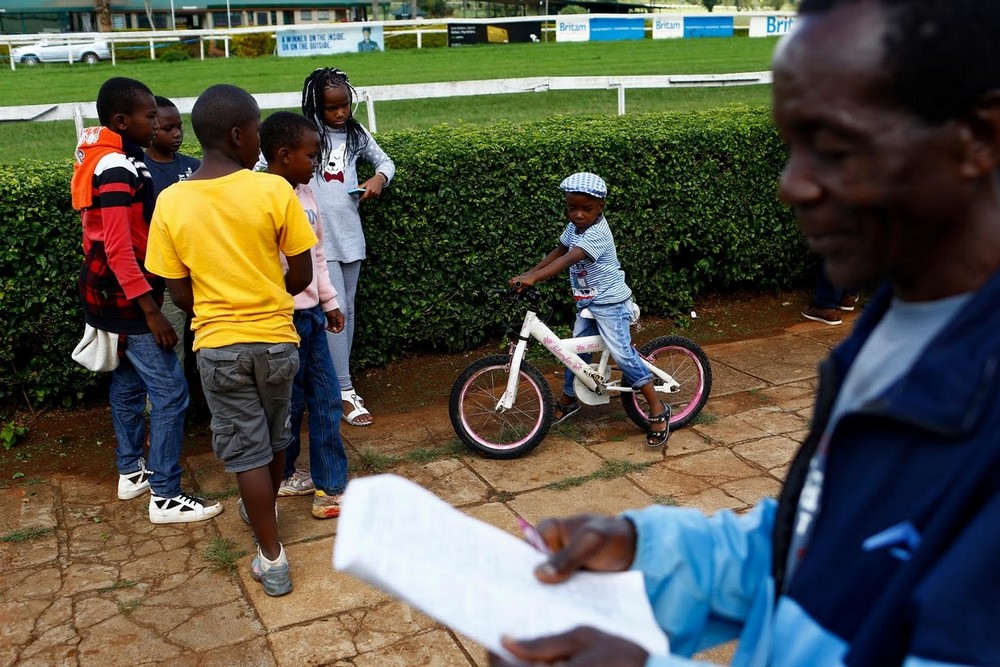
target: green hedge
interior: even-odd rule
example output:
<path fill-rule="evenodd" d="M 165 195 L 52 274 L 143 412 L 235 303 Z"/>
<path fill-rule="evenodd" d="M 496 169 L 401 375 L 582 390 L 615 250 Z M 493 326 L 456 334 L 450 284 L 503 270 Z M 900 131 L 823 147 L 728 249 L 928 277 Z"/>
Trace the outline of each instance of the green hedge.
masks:
<path fill-rule="evenodd" d="M 790 214 L 773 195 L 785 154 L 766 110 L 728 109 L 700 113 L 632 115 L 616 118 L 557 118 L 534 123 L 447 127 L 378 134 L 379 143 L 397 163 L 397 177 L 380 199 L 363 205 L 369 256 L 360 281 L 354 367 L 377 366 L 412 350 L 463 350 L 503 334 L 509 324 L 488 295 L 510 276 L 527 269 L 554 247 L 565 224 L 559 181 L 572 172 L 584 170 L 600 173 L 609 184 L 607 211 L 622 263 L 644 313 L 665 316 L 688 310 L 699 291 L 745 285 L 776 287 L 800 283 L 811 264 Z M 0 259 L 0 403 L 26 395 L 36 403 L 71 402 L 93 387 L 98 378 L 76 366 L 68 356 L 83 330 L 75 283 L 81 259 L 80 224 L 68 201 L 69 164 L 0 166 L 0 208 L 7 236 Z M 564 278 L 545 284 L 558 323 L 568 321 L 572 313 Z"/>

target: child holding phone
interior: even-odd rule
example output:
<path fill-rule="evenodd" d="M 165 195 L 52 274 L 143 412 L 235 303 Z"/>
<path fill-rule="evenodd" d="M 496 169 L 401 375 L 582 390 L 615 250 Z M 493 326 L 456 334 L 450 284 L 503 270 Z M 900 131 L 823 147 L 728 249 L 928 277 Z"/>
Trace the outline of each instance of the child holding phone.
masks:
<path fill-rule="evenodd" d="M 338 334 L 329 333 L 327 338 L 338 377 L 343 405 L 343 419 L 352 426 L 370 426 L 373 418 L 354 388 L 350 371 L 350 357 L 355 325 L 355 300 L 361 267 L 366 255 L 365 239 L 359 211 L 360 204 L 378 197 L 395 175 L 395 165 L 364 126 L 353 117 L 354 90 L 344 72 L 335 68 L 318 68 L 305 79 L 302 101 L 302 113 L 315 122 L 320 131 L 322 146 L 321 168 L 310 182 L 324 227 L 324 246 L 331 282 L 336 290 L 345 322 L 344 331 Z M 358 183 L 357 164 L 360 159 L 374 166 L 376 174 L 363 183 Z"/>

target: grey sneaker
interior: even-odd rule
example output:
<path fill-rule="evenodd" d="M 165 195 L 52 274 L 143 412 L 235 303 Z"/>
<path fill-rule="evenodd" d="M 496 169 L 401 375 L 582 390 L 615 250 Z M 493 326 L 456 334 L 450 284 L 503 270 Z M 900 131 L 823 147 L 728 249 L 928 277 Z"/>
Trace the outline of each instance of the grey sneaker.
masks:
<path fill-rule="evenodd" d="M 151 494 L 149 506 L 149 518 L 152 523 L 158 524 L 198 522 L 212 518 L 223 511 L 223 506 L 218 502 L 213 503 L 185 493 L 172 497 L 161 497 Z"/>
<path fill-rule="evenodd" d="M 138 461 L 140 467 L 138 471 L 126 474 L 120 474 L 119 478 L 117 494 L 119 499 L 124 500 L 134 498 L 147 492 L 150 489 L 149 480 L 153 473 L 146 469 L 144 459 L 140 458 Z"/>
<path fill-rule="evenodd" d="M 309 472 L 305 470 L 297 469 L 282 482 L 277 494 L 278 497 L 282 497 L 306 495 L 312 494 L 315 490 L 315 486 Z"/>
<path fill-rule="evenodd" d="M 251 575 L 254 580 L 261 583 L 266 594 L 270 596 L 281 596 L 292 592 L 292 584 L 290 576 L 290 570 L 285 551 L 282 546 L 277 565 L 270 565 L 265 571 L 259 547 L 251 563 Z"/>
<path fill-rule="evenodd" d="M 239 498 L 237 502 L 238 513 L 244 522 L 250 525 L 249 517 L 242 498 Z M 275 503 L 275 516 L 277 520 L 278 514 L 278 510 L 277 503 Z"/>

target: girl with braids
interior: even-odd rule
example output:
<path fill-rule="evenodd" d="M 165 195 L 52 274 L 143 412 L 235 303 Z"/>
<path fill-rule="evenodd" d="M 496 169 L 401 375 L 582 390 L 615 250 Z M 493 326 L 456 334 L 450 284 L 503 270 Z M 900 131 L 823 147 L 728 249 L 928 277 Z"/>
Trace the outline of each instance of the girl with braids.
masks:
<path fill-rule="evenodd" d="M 345 319 L 344 331 L 338 334 L 328 333 L 327 338 L 340 385 L 344 420 L 355 426 L 369 426 L 374 420 L 353 386 L 350 371 L 350 356 L 355 324 L 355 299 L 361 265 L 366 256 L 365 240 L 359 212 L 360 204 L 379 196 L 395 175 L 395 165 L 364 126 L 353 117 L 354 90 L 344 72 L 335 68 L 318 68 L 305 79 L 302 100 L 302 113 L 317 123 L 322 141 L 321 169 L 312 179 L 311 184 L 323 224 L 325 253 L 331 281 L 336 290 Z M 356 167 L 359 159 L 374 165 L 376 174 L 359 185 Z M 351 193 L 362 188 L 360 193 Z"/>

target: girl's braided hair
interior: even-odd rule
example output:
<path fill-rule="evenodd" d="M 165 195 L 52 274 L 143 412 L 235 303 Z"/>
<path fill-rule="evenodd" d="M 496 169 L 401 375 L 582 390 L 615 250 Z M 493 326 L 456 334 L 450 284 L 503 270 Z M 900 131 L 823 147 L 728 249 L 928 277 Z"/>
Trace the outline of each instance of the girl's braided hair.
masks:
<path fill-rule="evenodd" d="M 353 105 L 356 91 L 350 83 L 346 73 L 336 68 L 318 68 L 305 78 L 302 96 L 302 114 L 313 120 L 319 129 L 322 141 L 324 159 L 328 158 L 332 145 L 332 130 L 323 122 L 324 94 L 325 89 L 344 86 L 347 90 L 351 108 L 345 125 L 346 139 L 346 158 L 355 158 L 363 152 L 368 143 L 368 136 L 363 127 L 353 116 Z"/>

